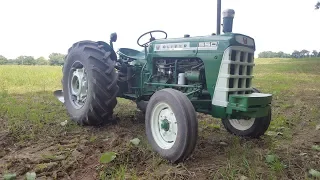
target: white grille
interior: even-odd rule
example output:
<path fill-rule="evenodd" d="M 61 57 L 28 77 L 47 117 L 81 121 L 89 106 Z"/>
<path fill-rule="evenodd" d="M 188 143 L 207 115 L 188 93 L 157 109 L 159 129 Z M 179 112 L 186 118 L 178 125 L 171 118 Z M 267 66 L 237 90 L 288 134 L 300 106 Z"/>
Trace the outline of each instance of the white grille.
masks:
<path fill-rule="evenodd" d="M 252 72 L 254 64 L 254 50 L 246 47 L 238 46 L 234 46 L 226 49 L 223 55 L 218 77 L 215 88 L 212 103 L 214 105 L 226 107 L 228 103 L 228 96 L 232 94 L 252 94 L 251 82 L 253 77 Z"/>

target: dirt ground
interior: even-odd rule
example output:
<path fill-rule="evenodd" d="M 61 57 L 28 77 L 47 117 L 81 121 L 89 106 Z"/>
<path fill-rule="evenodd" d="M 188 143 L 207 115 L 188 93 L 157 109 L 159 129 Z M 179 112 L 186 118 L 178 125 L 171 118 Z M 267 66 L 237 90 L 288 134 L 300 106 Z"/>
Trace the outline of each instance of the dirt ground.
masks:
<path fill-rule="evenodd" d="M 319 131 L 312 127 L 301 124 L 294 127 L 291 140 L 283 139 L 283 135 L 271 136 L 265 136 L 260 139 L 248 139 L 236 137 L 227 133 L 219 121 L 202 114 L 197 114 L 200 121 L 200 132 L 197 146 L 191 158 L 180 164 L 170 164 L 154 154 L 148 145 L 144 135 L 144 119 L 142 113 L 137 110 L 135 115 L 120 116 L 118 124 L 98 128 L 92 127 L 85 127 L 68 130 L 63 129 L 55 136 L 44 136 L 37 141 L 15 142 L 9 133 L 2 132 L 0 138 L 0 144 L 2 148 L 0 154 L 0 173 L 7 171 L 16 173 L 22 180 L 27 172 L 36 172 L 38 179 L 97 179 L 105 174 L 106 179 L 116 177 L 115 179 L 237 179 L 255 178 L 260 179 L 305 179 L 309 168 L 320 169 L 320 151 L 315 151 L 309 148 L 313 145 L 320 145 Z M 268 166 L 265 162 L 265 156 L 271 151 L 280 157 L 286 167 L 282 168 L 277 165 Z M 100 154 L 108 151 L 112 151 L 118 154 L 114 161 L 106 165 L 99 163 Z M 137 146 L 130 144 L 130 140 L 137 137 L 140 139 L 142 143 Z M 300 111 L 302 117 L 306 116 Z M 132 103 L 131 108 L 135 108 Z"/>

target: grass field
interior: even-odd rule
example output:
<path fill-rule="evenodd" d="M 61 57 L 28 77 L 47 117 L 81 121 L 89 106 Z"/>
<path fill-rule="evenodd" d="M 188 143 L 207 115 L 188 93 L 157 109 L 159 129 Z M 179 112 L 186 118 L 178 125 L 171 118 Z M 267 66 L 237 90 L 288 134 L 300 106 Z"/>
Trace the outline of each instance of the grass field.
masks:
<path fill-rule="evenodd" d="M 146 140 L 143 115 L 132 102 L 119 98 L 115 113 L 119 119 L 119 123 L 106 127 L 80 127 L 70 121 L 66 113 L 64 106 L 53 97 L 53 91 L 61 88 L 60 80 L 62 76 L 61 67 L 37 66 L 0 66 L 0 180 L 4 175 L 15 174 L 19 178 L 23 179 L 28 172 L 35 172 L 39 179 L 199 179 L 311 179 L 315 178 L 320 168 L 320 59 L 256 59 L 254 86 L 264 92 L 273 93 L 273 120 L 266 134 L 260 139 L 249 139 L 241 138 L 228 134 L 219 120 L 199 113 L 199 137 L 197 146 L 191 158 L 180 164 L 171 164 L 162 159 L 152 151 Z M 106 152 L 113 152 L 117 154 L 115 159 L 109 163 L 105 164 L 99 162 L 100 156 Z M 141 139 L 139 145 L 134 145 L 129 141 L 135 138 Z"/>

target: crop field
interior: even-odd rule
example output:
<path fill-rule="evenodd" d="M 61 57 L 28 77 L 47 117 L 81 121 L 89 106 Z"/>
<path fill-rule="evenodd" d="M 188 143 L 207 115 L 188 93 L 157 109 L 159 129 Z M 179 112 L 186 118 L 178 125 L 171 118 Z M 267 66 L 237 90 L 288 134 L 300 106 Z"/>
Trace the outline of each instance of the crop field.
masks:
<path fill-rule="evenodd" d="M 79 179 L 83 180 L 96 179 L 239 179 L 316 179 L 320 172 L 320 59 L 307 58 L 309 59 L 256 59 L 256 65 L 254 71 L 254 86 L 263 92 L 273 93 L 272 114 L 272 122 L 266 134 L 259 139 L 251 139 L 241 138 L 227 133 L 219 119 L 198 113 L 199 127 L 199 139 L 195 150 L 190 158 L 183 163 L 177 164 L 172 164 L 160 158 L 150 147 L 145 136 L 144 115 L 138 110 L 133 102 L 119 98 L 115 112 L 118 122 L 102 127 L 81 127 L 70 121 L 63 105 L 53 95 L 53 91 L 61 88 L 62 67 L 54 66 L 24 66 L 12 65 L 0 66 L 0 178 L 16 175 L 16 179 L 24 179 L 27 173 L 35 173 L 38 179 Z M 108 156 L 114 152 L 115 156 Z"/>

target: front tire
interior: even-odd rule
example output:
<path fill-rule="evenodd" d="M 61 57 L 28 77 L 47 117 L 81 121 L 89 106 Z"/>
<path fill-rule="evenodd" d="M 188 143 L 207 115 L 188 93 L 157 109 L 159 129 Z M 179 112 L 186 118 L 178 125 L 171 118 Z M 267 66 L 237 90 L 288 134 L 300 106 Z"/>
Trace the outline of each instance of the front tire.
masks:
<path fill-rule="evenodd" d="M 62 81 L 63 85 L 63 91 L 66 109 L 72 120 L 81 125 L 100 125 L 108 122 L 112 118 L 113 110 L 117 104 L 117 100 L 116 98 L 119 88 L 117 84 L 117 75 L 114 68 L 114 63 L 110 56 L 113 52 L 108 52 L 100 47 L 98 43 L 91 41 L 82 41 L 74 44 L 70 49 L 65 59 L 65 63 L 63 69 L 63 77 Z"/>
<path fill-rule="evenodd" d="M 162 157 L 174 163 L 182 161 L 188 158 L 193 151 L 195 147 L 198 136 L 198 124 L 195 110 L 192 104 L 185 94 L 179 91 L 172 89 L 164 89 L 154 93 L 150 99 L 148 103 L 145 116 L 146 122 L 146 134 L 149 142 L 154 150 Z"/>
<path fill-rule="evenodd" d="M 238 119 L 222 119 L 222 123 L 228 132 L 235 135 L 240 136 L 255 138 L 258 138 L 264 134 L 267 130 L 270 124 L 271 120 L 271 110 L 270 108 L 268 115 L 264 117 L 256 118 L 251 118 L 250 120 Z M 260 91 L 254 88 L 253 87 L 254 92 L 260 92 Z"/>

